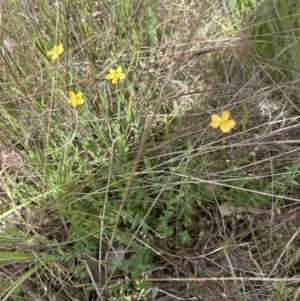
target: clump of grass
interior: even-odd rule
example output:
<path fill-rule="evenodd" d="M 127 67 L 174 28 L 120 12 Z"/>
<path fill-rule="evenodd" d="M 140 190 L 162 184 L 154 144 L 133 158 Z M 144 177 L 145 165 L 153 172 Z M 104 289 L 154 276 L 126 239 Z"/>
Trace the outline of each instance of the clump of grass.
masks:
<path fill-rule="evenodd" d="M 298 6 L 292 7 L 292 3 L 268 2 L 268 14 L 262 14 L 258 3 L 249 1 L 223 3 L 225 15 L 215 6 L 196 2 L 163 5 L 157 1 L 96 3 L 87 0 L 71 4 L 58 3 L 48 6 L 41 0 L 16 5 L 14 1 L 3 5 L 3 32 L 2 77 L 0 173 L 1 210 L 0 259 L 2 274 L 11 279 L 0 281 L 2 300 L 53 298 L 84 300 L 105 295 L 108 300 L 131 300 L 167 294 L 173 298 L 212 298 L 224 296 L 228 299 L 251 300 L 297 298 L 297 286 L 291 280 L 298 277 L 297 235 L 299 231 L 298 215 L 299 169 L 298 150 L 297 87 L 290 84 L 297 76 L 297 65 L 290 78 L 286 77 L 291 58 L 298 56 L 295 48 Z M 272 30 L 278 27 L 289 35 L 274 38 Z M 250 28 L 252 36 L 241 39 L 236 36 Z M 258 7 L 254 18 L 247 17 L 253 7 Z M 287 21 L 292 9 L 294 18 Z M 288 52 L 279 51 L 282 44 Z"/>

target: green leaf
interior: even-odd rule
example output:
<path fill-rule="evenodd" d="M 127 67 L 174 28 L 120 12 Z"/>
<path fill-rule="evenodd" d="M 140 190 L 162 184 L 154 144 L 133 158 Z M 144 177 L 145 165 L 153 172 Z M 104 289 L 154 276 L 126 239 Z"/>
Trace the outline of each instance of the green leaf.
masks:
<path fill-rule="evenodd" d="M 191 247 L 193 244 L 193 240 L 188 233 L 188 231 L 186 230 L 184 231 L 182 231 L 179 235 L 179 239 L 180 243 L 182 246 Z"/>

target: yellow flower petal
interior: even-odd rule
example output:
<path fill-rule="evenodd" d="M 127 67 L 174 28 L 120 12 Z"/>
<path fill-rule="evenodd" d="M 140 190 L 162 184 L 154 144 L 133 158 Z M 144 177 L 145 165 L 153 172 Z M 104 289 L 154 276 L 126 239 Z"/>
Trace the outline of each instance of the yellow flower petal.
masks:
<path fill-rule="evenodd" d="M 222 112 L 221 117 L 222 121 L 227 121 L 228 120 L 230 115 L 229 111 L 226 110 Z"/>
<path fill-rule="evenodd" d="M 123 70 L 121 66 L 119 66 L 116 70 L 114 69 L 109 69 L 109 75 L 108 73 L 105 77 L 105 79 L 113 81 L 112 82 L 112 84 L 116 84 L 119 79 L 123 79 L 125 78 L 125 74 L 121 71 Z"/>
<path fill-rule="evenodd" d="M 72 97 L 72 99 L 75 98 L 75 93 L 73 91 L 69 91 L 69 93 L 68 93 L 71 99 Z"/>
<path fill-rule="evenodd" d="M 81 99 L 83 95 L 82 92 L 78 92 L 76 95 L 76 97 L 77 99 Z"/>
<path fill-rule="evenodd" d="M 57 51 L 58 55 L 62 54 L 64 50 L 62 42 L 57 48 Z"/>
<path fill-rule="evenodd" d="M 211 119 L 213 122 L 217 121 L 215 122 L 220 122 L 221 119 L 217 114 L 213 114 L 211 115 Z"/>
<path fill-rule="evenodd" d="M 104 79 L 111 80 L 115 77 L 111 74 L 109 74 L 104 77 L 106 78 Z"/>
<path fill-rule="evenodd" d="M 230 115 L 229 111 L 226 110 L 221 113 L 221 117 L 215 114 L 212 114 L 211 117 L 211 121 L 210 126 L 214 128 L 216 128 L 220 127 L 221 131 L 225 133 L 228 133 L 236 124 L 236 122 L 232 119 L 229 120 Z"/>
<path fill-rule="evenodd" d="M 228 120 L 228 125 L 232 128 L 234 128 L 236 124 L 236 123 L 233 119 L 229 119 L 231 120 Z"/>
<path fill-rule="evenodd" d="M 125 75 L 126 74 L 122 73 L 119 75 L 119 79 L 125 79 Z"/>
<path fill-rule="evenodd" d="M 230 132 L 230 131 L 236 124 L 236 122 L 232 119 L 230 120 L 229 120 L 223 123 L 221 123 L 220 128 L 222 132 L 226 133 Z"/>
<path fill-rule="evenodd" d="M 57 59 L 60 54 L 64 51 L 63 44 L 58 45 L 60 46 L 54 46 L 51 51 L 47 51 L 47 55 L 51 56 L 53 60 Z"/>
<path fill-rule="evenodd" d="M 52 57 L 53 61 L 54 60 L 58 58 L 58 53 L 57 55 L 56 51 L 48 51 L 47 54 Z"/>
<path fill-rule="evenodd" d="M 68 100 L 68 104 L 69 104 L 74 108 L 78 107 L 76 106 L 79 105 L 80 105 L 84 103 L 84 100 L 82 92 L 79 92 L 75 94 L 73 91 L 69 91 L 69 93 L 68 93 L 70 98 Z"/>
<path fill-rule="evenodd" d="M 214 114 L 212 114 L 211 117 L 211 121 L 210 126 L 214 128 L 218 128 L 220 125 L 221 119 L 218 115 Z"/>
<path fill-rule="evenodd" d="M 75 108 L 76 106 L 76 102 L 75 104 L 72 100 L 68 100 L 68 104 L 69 104 L 73 107 Z"/>

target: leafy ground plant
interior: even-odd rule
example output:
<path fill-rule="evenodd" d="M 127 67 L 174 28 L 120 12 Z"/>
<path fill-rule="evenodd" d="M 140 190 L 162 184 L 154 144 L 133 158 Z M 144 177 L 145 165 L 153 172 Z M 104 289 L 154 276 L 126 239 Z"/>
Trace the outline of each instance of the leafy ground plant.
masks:
<path fill-rule="evenodd" d="M 217 1 L 107 1 L 16 1 L 10 0 L 0 4 L 2 15 L 2 32 L 0 124 L 0 202 L 0 296 L 1 300 L 213 300 L 299 300 L 299 161 L 298 82 L 297 53 L 299 5 L 293 1 Z"/>

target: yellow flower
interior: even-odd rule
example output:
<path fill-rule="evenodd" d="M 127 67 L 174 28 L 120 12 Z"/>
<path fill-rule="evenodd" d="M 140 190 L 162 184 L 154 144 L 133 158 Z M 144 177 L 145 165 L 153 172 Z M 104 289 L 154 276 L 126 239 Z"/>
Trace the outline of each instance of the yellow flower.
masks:
<path fill-rule="evenodd" d="M 82 92 L 78 92 L 76 95 L 73 91 L 69 91 L 69 97 L 68 102 L 72 107 L 76 108 L 78 104 L 79 105 L 80 105 L 84 103 L 83 95 Z"/>
<path fill-rule="evenodd" d="M 54 46 L 52 50 L 47 52 L 47 55 L 52 57 L 53 60 L 56 60 L 60 54 L 62 54 L 64 50 L 63 45 L 63 44 L 58 45 L 60 46 Z"/>
<path fill-rule="evenodd" d="M 116 70 L 112 69 L 109 69 L 109 74 L 105 76 L 105 79 L 113 81 L 112 82 L 112 84 L 113 84 L 117 83 L 118 79 L 124 79 L 126 74 L 122 73 L 122 67 L 118 67 Z"/>
<path fill-rule="evenodd" d="M 210 126 L 214 128 L 216 128 L 220 127 L 221 131 L 225 133 L 228 133 L 236 124 L 236 122 L 232 119 L 229 120 L 230 113 L 227 110 L 222 112 L 221 117 L 217 116 L 219 115 L 213 114 L 211 116 L 211 121 Z"/>

